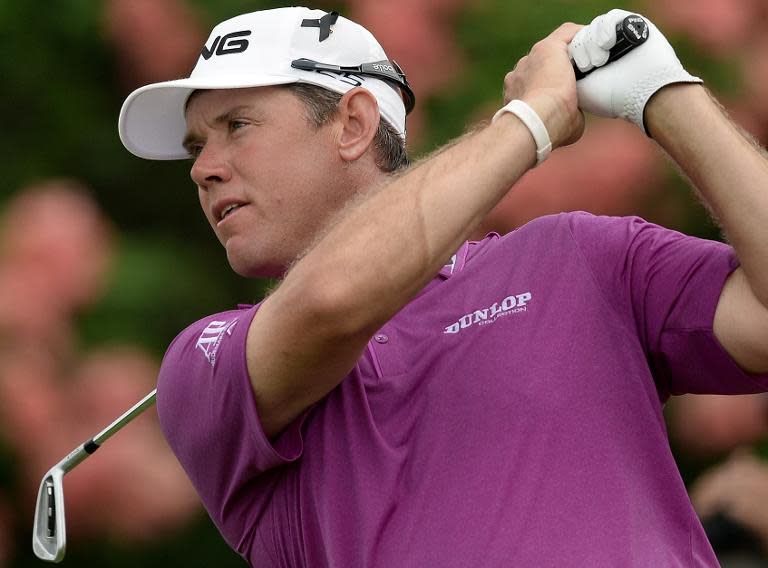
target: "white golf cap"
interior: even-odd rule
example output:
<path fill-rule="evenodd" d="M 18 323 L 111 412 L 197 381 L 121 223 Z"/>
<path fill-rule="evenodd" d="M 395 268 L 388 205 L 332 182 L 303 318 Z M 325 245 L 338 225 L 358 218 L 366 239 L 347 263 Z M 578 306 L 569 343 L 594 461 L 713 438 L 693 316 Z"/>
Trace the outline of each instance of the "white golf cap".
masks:
<path fill-rule="evenodd" d="M 336 13 L 299 7 L 289 7 L 255 12 L 238 16 L 218 24 L 211 33 L 189 78 L 152 84 L 137 89 L 127 97 L 120 112 L 119 133 L 122 142 L 129 151 L 142 158 L 163 160 L 182 159 L 189 156 L 181 144 L 186 130 L 185 105 L 192 92 L 199 89 L 227 89 L 286 84 L 299 82 L 317 85 L 342 94 L 358 85 L 369 90 L 377 100 L 381 116 L 405 138 L 405 116 L 413 107 L 414 97 L 404 75 L 395 62 L 389 61 L 382 47 L 368 30 Z"/>

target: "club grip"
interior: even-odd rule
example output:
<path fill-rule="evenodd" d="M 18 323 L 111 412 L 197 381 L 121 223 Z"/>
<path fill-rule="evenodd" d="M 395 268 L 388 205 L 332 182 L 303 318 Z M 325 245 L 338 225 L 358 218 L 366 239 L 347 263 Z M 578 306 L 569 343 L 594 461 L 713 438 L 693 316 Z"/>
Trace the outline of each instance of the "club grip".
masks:
<path fill-rule="evenodd" d="M 632 14 L 626 17 L 616 25 L 616 35 L 617 39 L 616 43 L 609 51 L 609 57 L 607 61 L 604 65 L 607 65 L 616 60 L 622 57 L 638 46 L 642 44 L 647 40 L 649 33 L 649 28 L 647 23 L 641 16 Z M 575 62 L 572 62 L 576 80 L 580 80 L 600 67 L 595 67 L 586 71 L 579 70 Z"/>

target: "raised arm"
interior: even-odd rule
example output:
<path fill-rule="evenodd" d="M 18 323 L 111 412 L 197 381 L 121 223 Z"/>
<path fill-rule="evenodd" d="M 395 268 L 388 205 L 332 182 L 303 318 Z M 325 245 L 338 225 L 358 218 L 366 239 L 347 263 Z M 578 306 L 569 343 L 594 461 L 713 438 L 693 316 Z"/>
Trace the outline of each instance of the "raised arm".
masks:
<path fill-rule="evenodd" d="M 646 121 L 650 134 L 669 154 L 691 180 L 723 228 L 729 241 L 736 251 L 741 265 L 726 282 L 715 313 L 714 332 L 721 344 L 743 369 L 756 373 L 768 372 L 768 163 L 764 152 L 729 120 L 720 107 L 703 87 L 696 85 L 673 85 L 658 92 L 649 102 L 646 112 Z"/>
<path fill-rule="evenodd" d="M 687 73 L 661 31 L 648 21 L 649 32 L 647 41 L 621 60 L 596 71 L 577 85 L 580 108 L 602 116 L 623 118 L 635 123 L 663 147 L 691 180 L 722 225 L 741 262 L 741 267 L 732 274 L 724 288 L 718 304 L 713 325 L 717 339 L 743 369 L 757 373 L 768 372 L 768 166 L 763 152 L 734 126 L 696 78 Z M 576 35 L 569 48 L 582 71 L 603 65 L 615 40 L 614 27 L 630 13 L 620 10 L 613 10 L 595 19 Z"/>
<path fill-rule="evenodd" d="M 276 435 L 309 406 L 330 392 L 351 370 L 371 336 L 429 282 L 491 208 L 535 162 L 537 149 L 530 131 L 516 116 L 506 113 L 489 126 L 467 136 L 409 171 L 352 208 L 290 271 L 278 289 L 264 303 L 252 322 L 247 341 L 247 361 L 262 425 L 268 436 Z M 537 44 L 505 80 L 505 99 L 524 99 L 543 120 L 554 147 L 576 141 L 583 131 L 583 118 L 577 106 L 575 81 L 566 47 L 579 27 L 568 23 Z"/>

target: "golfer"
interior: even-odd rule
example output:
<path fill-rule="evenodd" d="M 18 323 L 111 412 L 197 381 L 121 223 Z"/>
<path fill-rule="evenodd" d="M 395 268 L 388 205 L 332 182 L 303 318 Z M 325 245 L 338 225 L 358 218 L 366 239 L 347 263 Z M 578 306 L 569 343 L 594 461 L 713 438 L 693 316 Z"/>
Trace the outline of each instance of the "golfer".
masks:
<path fill-rule="evenodd" d="M 566 23 L 536 44 L 504 79 L 504 106 L 491 122 L 415 165 L 407 168 L 405 116 L 415 102 L 405 77 L 367 30 L 335 13 L 295 7 L 255 12 L 230 19 L 214 27 L 190 78 L 144 87 L 128 96 L 120 116 L 120 136 L 131 153 L 150 159 L 192 159 L 191 173 L 204 212 L 235 271 L 245 277 L 279 277 L 281 283 L 262 303 L 205 317 L 179 334 L 166 352 L 158 385 L 158 409 L 163 430 L 225 540 L 253 566 L 369 567 L 716 566 L 717 562 L 691 505 L 668 444 L 661 408 L 670 395 L 685 393 L 746 393 L 768 389 L 768 165 L 760 149 L 738 132 L 698 80 L 685 71 L 661 32 L 650 21 L 647 41 L 620 59 L 606 64 L 618 25 L 628 14 L 616 9 L 585 26 Z M 641 220 L 568 213 L 536 219 L 507 235 L 467 242 L 474 228 L 530 168 L 546 166 L 548 152 L 578 141 L 584 129 L 583 111 L 630 120 L 657 142 L 689 177 L 727 234 L 730 245 L 688 237 Z M 603 66 L 576 83 L 571 60 L 583 71 Z"/>

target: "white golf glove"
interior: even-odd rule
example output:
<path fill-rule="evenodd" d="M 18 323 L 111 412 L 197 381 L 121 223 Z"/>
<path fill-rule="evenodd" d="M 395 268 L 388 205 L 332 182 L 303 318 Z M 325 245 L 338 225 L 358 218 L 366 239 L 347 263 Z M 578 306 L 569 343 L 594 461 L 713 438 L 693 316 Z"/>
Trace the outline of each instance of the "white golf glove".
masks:
<path fill-rule="evenodd" d="M 577 93 L 580 108 L 596 115 L 615 118 L 620 117 L 635 123 L 647 134 L 643 118 L 645 106 L 652 95 L 664 86 L 675 83 L 702 83 L 700 79 L 689 74 L 683 67 L 668 41 L 653 23 L 645 18 L 649 28 L 648 39 L 623 57 L 577 81 Z M 608 58 L 610 49 L 616 42 L 616 25 L 632 13 L 617 8 L 598 17 L 577 33 L 569 46 L 569 53 L 580 70 L 585 71 L 604 65 Z"/>

